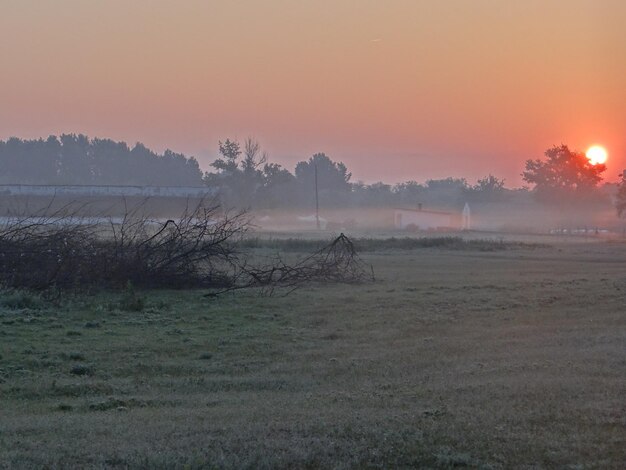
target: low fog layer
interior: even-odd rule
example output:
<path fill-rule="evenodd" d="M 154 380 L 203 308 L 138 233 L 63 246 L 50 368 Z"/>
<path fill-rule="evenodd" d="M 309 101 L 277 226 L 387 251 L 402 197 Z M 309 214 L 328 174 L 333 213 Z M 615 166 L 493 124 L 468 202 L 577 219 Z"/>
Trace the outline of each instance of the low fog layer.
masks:
<path fill-rule="evenodd" d="M 211 165 L 210 170 L 203 173 L 195 159 L 168 150 L 160 156 L 138 143 L 131 149 L 126 143 L 103 139 L 90 139 L 82 135 L 63 135 L 42 140 L 22 140 L 15 138 L 0 142 L 0 164 L 4 170 L 1 176 L 3 197 L 0 201 L 0 215 L 21 214 L 30 215 L 72 204 L 82 215 L 92 217 L 115 217 L 136 208 L 154 218 L 174 217 L 201 198 L 212 198 L 225 210 L 248 210 L 252 216 L 257 229 L 269 231 L 308 230 L 375 230 L 442 231 L 469 228 L 476 230 L 528 232 L 593 231 L 621 231 L 623 225 L 618 216 L 622 191 L 618 185 L 602 184 L 603 165 L 593 165 L 580 153 L 563 146 L 548 149 L 543 159 L 527 160 L 523 176 L 531 188 L 508 188 L 505 181 L 490 174 L 472 184 L 463 178 L 448 178 L 418 182 L 414 180 L 392 185 L 381 182 L 368 185 L 355 180 L 346 166 L 321 152 L 297 163 L 293 172 L 271 162 L 257 141 L 248 138 L 243 144 L 228 139 L 218 144 L 219 155 Z M 117 189 L 116 196 L 95 197 L 93 187 L 102 185 L 135 185 L 143 188 L 125 191 Z M 84 185 L 84 191 L 67 191 L 58 185 Z M 463 223 L 462 212 L 466 205 L 471 214 L 471 224 Z M 36 194 L 43 191 L 34 185 L 49 185 L 48 197 Z"/>

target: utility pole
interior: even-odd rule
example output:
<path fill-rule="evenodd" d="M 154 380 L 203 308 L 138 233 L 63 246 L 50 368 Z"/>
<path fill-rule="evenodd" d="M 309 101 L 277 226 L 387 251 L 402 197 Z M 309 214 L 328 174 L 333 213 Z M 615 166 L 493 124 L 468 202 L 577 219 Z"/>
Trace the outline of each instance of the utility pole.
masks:
<path fill-rule="evenodd" d="M 314 160 L 314 165 L 315 187 L 315 191 L 316 213 L 316 224 L 317 230 L 320 230 L 319 209 L 318 187 L 318 174 L 317 165 L 315 161 Z"/>

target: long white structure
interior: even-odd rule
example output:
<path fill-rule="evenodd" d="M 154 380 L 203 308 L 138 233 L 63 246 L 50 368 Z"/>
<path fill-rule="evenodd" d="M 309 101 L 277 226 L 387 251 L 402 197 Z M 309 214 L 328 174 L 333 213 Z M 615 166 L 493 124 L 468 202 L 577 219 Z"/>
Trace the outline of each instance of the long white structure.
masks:
<path fill-rule="evenodd" d="M 117 186 L 113 185 L 105 186 L 73 185 L 19 185 L 0 185 L 0 196 L 103 196 L 126 197 L 165 197 L 198 198 L 210 197 L 216 195 L 218 191 L 214 188 L 204 187 L 177 187 L 155 186 Z"/>

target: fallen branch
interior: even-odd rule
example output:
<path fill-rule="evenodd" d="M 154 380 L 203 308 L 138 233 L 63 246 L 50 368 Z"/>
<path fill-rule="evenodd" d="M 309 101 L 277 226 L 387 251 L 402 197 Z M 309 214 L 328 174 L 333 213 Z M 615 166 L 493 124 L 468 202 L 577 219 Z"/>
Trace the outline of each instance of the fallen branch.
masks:
<path fill-rule="evenodd" d="M 351 240 L 342 234 L 326 246 L 292 265 L 278 255 L 264 264 L 252 264 L 253 255 L 244 250 L 243 237 L 252 226 L 245 211 L 233 215 L 222 211 L 218 205 L 203 202 L 193 207 L 187 207 L 179 218 L 162 221 L 151 219 L 144 214 L 141 205 L 125 212 L 121 219 L 82 216 L 73 204 L 49 215 L 13 217 L 0 227 L 0 286 L 41 290 L 50 289 L 124 288 L 129 283 L 138 288 L 208 288 L 216 290 L 207 297 L 242 288 L 257 288 L 264 294 L 271 295 L 278 289 L 287 293 L 309 283 L 353 283 L 373 279 L 373 269 L 360 259 Z"/>
<path fill-rule="evenodd" d="M 273 295 L 277 289 L 281 289 L 287 294 L 305 285 L 316 283 L 357 283 L 376 280 L 372 266 L 367 264 L 359 257 L 351 240 L 342 233 L 325 247 L 292 265 L 285 262 L 279 255 L 268 264 L 263 266 L 250 266 L 246 264 L 239 266 L 232 286 L 217 292 L 206 294 L 211 297 L 234 290 L 246 288 L 259 288 L 265 295 Z"/>

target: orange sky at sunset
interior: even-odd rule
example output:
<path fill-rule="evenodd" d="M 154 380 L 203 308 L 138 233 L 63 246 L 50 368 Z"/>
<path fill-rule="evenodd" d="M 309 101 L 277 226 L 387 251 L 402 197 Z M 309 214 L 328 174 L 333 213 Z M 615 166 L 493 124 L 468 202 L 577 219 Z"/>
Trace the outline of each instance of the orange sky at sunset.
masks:
<path fill-rule="evenodd" d="M 205 170 L 216 155 L 218 139 L 257 137 L 272 159 L 292 170 L 296 162 L 320 151 L 346 163 L 355 180 L 395 182 L 452 176 L 465 176 L 471 181 L 490 173 L 507 179 L 507 185 L 518 186 L 525 159 L 539 157 L 549 145 L 564 143 L 583 151 L 593 144 L 602 144 L 609 152 L 607 180 L 614 181 L 626 163 L 626 1 L 541 0 L 509 1 L 279 1 L 50 0 L 0 0 L 0 139 L 75 132 L 145 144 L 161 152 L 165 147 L 196 156 Z"/>

